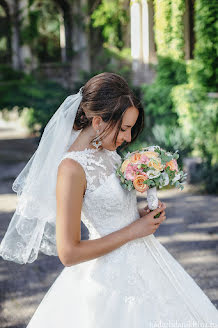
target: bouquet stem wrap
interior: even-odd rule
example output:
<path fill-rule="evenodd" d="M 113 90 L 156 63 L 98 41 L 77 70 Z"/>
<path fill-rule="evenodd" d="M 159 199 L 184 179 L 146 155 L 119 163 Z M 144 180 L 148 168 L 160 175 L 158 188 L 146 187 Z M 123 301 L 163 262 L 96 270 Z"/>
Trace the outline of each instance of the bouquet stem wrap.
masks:
<path fill-rule="evenodd" d="M 158 206 L 158 204 L 157 189 L 158 188 L 154 187 L 147 190 L 147 197 L 148 207 L 151 211 L 155 210 Z M 156 218 L 160 218 L 158 217 L 162 214 L 160 213 L 158 213 L 158 214 L 153 217 Z"/>
<path fill-rule="evenodd" d="M 154 187 L 147 190 L 147 196 L 148 208 L 151 210 L 153 210 L 157 208 L 158 206 L 158 202 L 157 191 L 156 187 Z"/>

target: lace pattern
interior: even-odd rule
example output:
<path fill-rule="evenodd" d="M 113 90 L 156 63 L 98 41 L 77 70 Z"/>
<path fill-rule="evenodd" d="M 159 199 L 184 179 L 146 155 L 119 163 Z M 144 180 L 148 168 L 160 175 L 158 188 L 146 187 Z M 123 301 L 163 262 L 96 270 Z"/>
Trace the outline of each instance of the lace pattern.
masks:
<path fill-rule="evenodd" d="M 110 174 L 116 170 L 116 164 L 120 164 L 121 158 L 115 151 L 110 151 L 106 149 L 99 150 L 95 149 L 89 149 L 87 148 L 81 151 L 76 151 L 66 152 L 62 158 L 61 161 L 66 158 L 70 158 L 75 160 L 82 166 L 84 170 L 86 175 L 87 187 L 85 194 L 89 192 L 89 191 L 93 191 L 97 189 L 100 185 L 104 183 Z M 107 157 L 107 160 L 104 158 Z"/>

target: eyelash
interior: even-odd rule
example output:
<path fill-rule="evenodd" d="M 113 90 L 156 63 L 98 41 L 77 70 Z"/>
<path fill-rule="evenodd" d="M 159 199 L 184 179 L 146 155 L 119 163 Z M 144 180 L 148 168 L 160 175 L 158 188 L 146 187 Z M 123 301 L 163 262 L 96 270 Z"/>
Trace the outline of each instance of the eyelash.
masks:
<path fill-rule="evenodd" d="M 123 130 L 121 127 L 121 131 L 123 131 L 123 132 L 127 130 Z"/>

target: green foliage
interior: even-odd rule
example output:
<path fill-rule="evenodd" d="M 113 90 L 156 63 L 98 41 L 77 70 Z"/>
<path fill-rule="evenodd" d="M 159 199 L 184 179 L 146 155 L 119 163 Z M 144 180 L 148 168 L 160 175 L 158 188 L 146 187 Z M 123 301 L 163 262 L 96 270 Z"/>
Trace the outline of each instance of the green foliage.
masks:
<path fill-rule="evenodd" d="M 125 0 L 116 0 L 114 1 L 102 0 L 98 6 L 94 11 L 91 16 L 92 22 L 92 27 L 101 27 L 103 36 L 106 43 L 110 46 L 114 46 L 121 50 L 125 46 L 125 41 L 124 43 L 126 29 L 128 28 L 128 24 L 130 19 L 129 14 L 129 1 Z"/>
<path fill-rule="evenodd" d="M 157 47 L 157 51 L 158 55 L 163 56 L 170 56 L 176 60 L 184 59 L 184 21 L 183 21 L 185 10 L 185 0 L 163 0 L 165 1 L 154 0 L 155 16 L 154 15 L 155 25 L 155 39 Z"/>
<path fill-rule="evenodd" d="M 216 0 L 196 0 L 195 3 L 195 28 L 194 26 L 196 40 L 194 52 L 194 60 L 192 68 L 192 73 L 190 77 L 194 84 L 198 84 L 204 87 L 208 90 L 213 91 L 217 91 L 218 79 L 218 68 L 217 64 L 218 48 L 218 6 Z"/>
<path fill-rule="evenodd" d="M 29 45 L 31 49 L 33 54 L 42 62 L 52 61 L 56 61 L 60 59 L 60 43 L 59 39 L 60 23 L 60 12 L 57 7 L 54 1 L 48 0 L 41 1 L 37 0 L 28 0 L 28 7 L 24 9 L 27 10 L 27 15 L 23 20 L 21 31 L 21 43 Z"/>
<path fill-rule="evenodd" d="M 193 151 L 193 155 L 197 155 L 201 157 L 203 161 L 203 167 L 199 176 L 199 181 L 203 178 L 204 187 L 207 192 L 218 192 L 217 184 L 218 178 L 218 153 L 217 149 L 218 139 L 218 102 L 216 98 L 210 98 L 207 91 L 216 91 L 217 83 L 217 63 L 218 26 L 216 18 L 218 14 L 217 0 L 206 1 L 208 0 L 195 0 L 195 38 L 196 40 L 194 52 L 194 60 L 190 61 L 187 66 L 188 78 L 188 83 L 173 87 L 171 94 L 174 108 L 178 115 L 178 122 L 183 131 L 184 137 L 192 141 Z"/>
<path fill-rule="evenodd" d="M 191 138 L 185 135 L 183 130 L 180 126 L 176 125 L 165 124 L 155 124 L 152 128 L 152 134 L 149 141 L 149 144 L 157 144 L 162 148 L 166 149 L 168 151 L 174 151 L 179 150 L 180 154 L 180 157 L 178 161 L 179 165 L 182 166 L 182 159 L 189 154 L 192 150 L 192 142 Z"/>
<path fill-rule="evenodd" d="M 192 150 L 191 141 L 184 133 L 182 128 L 178 125 L 178 114 L 174 107 L 171 92 L 174 86 L 187 82 L 186 66 L 184 61 L 180 60 L 175 60 L 170 57 L 164 57 L 158 56 L 159 61 L 156 69 L 157 73 L 155 81 L 150 85 L 141 85 L 141 99 L 145 112 L 145 128 L 143 132 L 139 137 L 140 141 L 146 146 L 153 144 L 156 144 L 169 151 L 175 151 L 179 149 L 181 156 L 178 164 L 182 166 L 182 159 Z"/>
<path fill-rule="evenodd" d="M 103 52 L 98 56 L 96 53 L 96 59 L 100 64 L 101 69 L 92 70 L 89 72 L 82 70 L 80 70 L 79 75 L 79 81 L 75 82 L 72 90 L 75 91 L 77 90 L 83 85 L 91 78 L 95 75 L 96 75 L 103 72 L 113 72 L 122 76 L 126 79 L 130 87 L 139 98 L 140 96 L 140 88 L 136 86 L 133 85 L 132 78 L 132 71 L 130 63 L 128 59 L 124 59 L 123 56 L 122 52 L 124 52 L 128 50 L 126 49 L 118 53 L 115 51 L 111 49 L 107 48 L 103 48 Z"/>
<path fill-rule="evenodd" d="M 26 75 L 21 71 L 20 71 L 12 69 L 10 65 L 2 64 L 0 66 L 0 82 L 10 80 L 17 80 L 21 79 Z"/>
<path fill-rule="evenodd" d="M 170 51 L 172 55 L 173 58 L 179 60 L 184 59 L 184 21 L 185 5 L 185 1 L 183 0 L 172 0 L 171 5 L 171 38 Z"/>
<path fill-rule="evenodd" d="M 203 160 L 208 162 L 210 166 L 218 162 L 218 153 L 217 149 L 218 139 L 218 103 L 217 99 L 212 98 L 208 97 L 208 96 L 204 89 L 200 88 L 192 88 L 192 85 L 186 84 L 174 88 L 172 95 L 175 109 L 178 113 L 179 117 L 179 123 L 183 128 L 184 132 L 186 136 L 192 139 L 193 146 L 194 148 L 202 158 Z"/>
<path fill-rule="evenodd" d="M 177 125 L 177 121 L 178 117 L 173 107 L 171 96 L 171 91 L 174 86 L 185 82 L 187 79 L 185 63 L 182 61 L 176 61 L 168 57 L 158 57 L 157 74 L 154 83 L 147 85 L 141 85 L 142 99 L 142 103 L 145 109 L 146 117 L 146 123 L 145 125 L 148 130 L 156 124 L 162 124 L 174 126 Z"/>
<path fill-rule="evenodd" d="M 171 0 L 167 0 L 163 1 L 154 0 L 154 10 L 155 14 L 154 16 L 155 26 L 154 31 L 155 29 L 155 39 L 157 47 L 157 51 L 158 55 L 163 56 L 168 56 L 169 54 L 169 46 L 171 39 L 171 24 L 170 20 L 171 16 Z"/>
<path fill-rule="evenodd" d="M 42 131 L 49 120 L 54 113 L 63 101 L 71 92 L 65 89 L 55 82 L 43 80 L 39 80 L 35 79 L 32 75 L 25 75 L 22 79 L 10 80 L 5 81 L 0 84 L 0 109 L 6 108 L 11 109 L 15 106 L 19 106 L 19 111 L 21 112 L 23 108 L 30 108 L 25 115 L 26 122 L 28 127 L 29 127 L 30 131 L 35 132 L 35 126 L 36 124 L 41 126 L 40 132 Z M 2 74 L 0 71 L 0 77 Z"/>
<path fill-rule="evenodd" d="M 157 75 L 156 80 L 159 84 L 163 85 L 165 84 L 174 86 L 175 85 L 184 83 L 187 81 L 186 64 L 184 60 L 176 60 L 169 56 L 168 57 L 164 57 L 158 56 Z"/>

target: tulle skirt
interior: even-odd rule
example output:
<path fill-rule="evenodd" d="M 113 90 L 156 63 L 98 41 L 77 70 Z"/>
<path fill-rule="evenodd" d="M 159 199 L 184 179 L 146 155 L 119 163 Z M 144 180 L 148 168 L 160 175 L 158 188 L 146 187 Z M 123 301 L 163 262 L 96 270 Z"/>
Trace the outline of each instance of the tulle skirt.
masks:
<path fill-rule="evenodd" d="M 50 288 L 39 305 L 26 328 L 129 328 L 173 327 L 218 327 L 218 311 L 206 295 L 192 278 L 179 263 L 153 235 L 132 241 L 109 253 L 96 259 L 88 261 L 69 267 L 65 267 Z"/>

